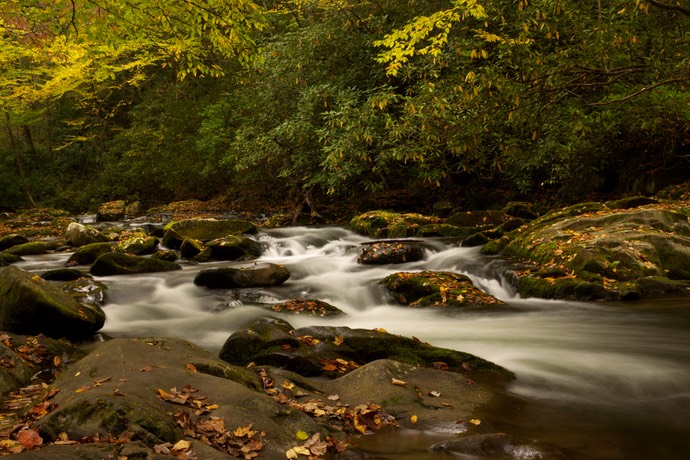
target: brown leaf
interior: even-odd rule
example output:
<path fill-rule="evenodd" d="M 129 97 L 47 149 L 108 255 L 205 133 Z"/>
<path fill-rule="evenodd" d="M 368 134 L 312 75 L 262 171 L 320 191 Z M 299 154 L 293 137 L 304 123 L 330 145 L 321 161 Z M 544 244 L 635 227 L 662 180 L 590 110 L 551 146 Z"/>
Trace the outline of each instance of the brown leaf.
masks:
<path fill-rule="evenodd" d="M 17 435 L 17 441 L 23 446 L 27 449 L 32 449 L 43 444 L 43 440 L 40 436 L 36 430 L 26 429 L 22 429 Z"/>
<path fill-rule="evenodd" d="M 394 378 L 393 377 L 391 382 L 393 385 L 400 386 L 406 386 L 407 384 L 407 382 Z"/>
<path fill-rule="evenodd" d="M 148 372 L 152 370 L 152 367 L 151 366 L 147 366 L 142 368 L 139 370 L 142 372 Z"/>

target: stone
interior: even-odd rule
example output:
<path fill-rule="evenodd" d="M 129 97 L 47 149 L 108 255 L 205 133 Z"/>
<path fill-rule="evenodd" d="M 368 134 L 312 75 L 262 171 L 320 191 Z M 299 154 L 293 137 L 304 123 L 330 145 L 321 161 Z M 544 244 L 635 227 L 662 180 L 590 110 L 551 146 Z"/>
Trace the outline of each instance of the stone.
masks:
<path fill-rule="evenodd" d="M 41 241 L 33 241 L 14 246 L 4 251 L 6 253 L 13 254 L 19 256 L 25 256 L 46 254 L 48 249 L 47 244 Z"/>
<path fill-rule="evenodd" d="M 12 234 L 6 235 L 0 238 L 0 251 L 22 244 L 29 242 L 29 239 L 22 235 L 14 233 Z"/>
<path fill-rule="evenodd" d="M 73 281 L 79 279 L 83 277 L 91 277 L 88 274 L 76 269 L 63 268 L 59 269 L 48 270 L 42 273 L 41 276 L 44 280 L 51 281 Z"/>
<path fill-rule="evenodd" d="M 241 235 L 232 235 L 208 241 L 206 245 L 211 251 L 211 257 L 216 260 L 247 260 L 256 258 L 261 255 L 261 246 L 259 242 L 249 237 Z"/>
<path fill-rule="evenodd" d="M 181 270 L 181 266 L 175 263 L 159 259 L 129 255 L 117 252 L 109 252 L 98 257 L 90 269 L 91 274 L 97 276 L 126 275 Z"/>
<path fill-rule="evenodd" d="M 424 272 L 401 272 L 392 274 L 383 279 L 381 283 L 391 294 L 393 298 L 402 304 L 415 307 L 456 308 L 503 305 L 502 301 L 474 286 L 469 277 L 453 272 L 422 271 Z"/>
<path fill-rule="evenodd" d="M 228 289 L 233 288 L 266 287 L 282 285 L 290 276 L 289 270 L 280 264 L 265 263 L 256 263 L 246 264 L 236 267 L 226 267 L 201 270 L 196 276 L 194 280 L 194 284 L 210 288 Z"/>
<path fill-rule="evenodd" d="M 106 315 L 99 307 L 80 304 L 54 284 L 13 266 L 0 268 L 0 330 L 21 334 L 43 334 L 50 337 L 82 338 L 91 336 L 103 327 Z"/>
<path fill-rule="evenodd" d="M 396 264 L 418 261 L 423 259 L 425 254 L 424 249 L 420 244 L 414 242 L 398 241 L 384 241 L 380 242 L 373 242 L 365 245 L 357 259 L 358 263 L 369 265 Z"/>
<path fill-rule="evenodd" d="M 97 212 L 97 221 L 101 222 L 112 221 L 120 221 L 124 220 L 125 214 L 125 200 L 117 200 L 101 204 Z"/>
<path fill-rule="evenodd" d="M 65 231 L 65 237 L 73 247 L 79 247 L 94 243 L 110 242 L 109 238 L 93 227 L 87 226 L 74 222 L 70 223 Z"/>
<path fill-rule="evenodd" d="M 14 254 L 3 252 L 1 253 L 0 254 L 0 267 L 1 267 L 22 261 L 24 260 L 19 256 Z"/>
<path fill-rule="evenodd" d="M 277 313 L 291 313 L 295 315 L 307 315 L 323 317 L 330 316 L 337 316 L 342 315 L 345 313 L 338 308 L 326 302 L 316 299 L 296 298 L 272 306 L 271 310 Z"/>
<path fill-rule="evenodd" d="M 158 238 L 142 234 L 141 235 L 133 236 L 126 239 L 117 244 L 115 248 L 116 251 L 129 254 L 140 255 L 149 255 L 154 253 L 157 249 L 159 242 Z"/>
<path fill-rule="evenodd" d="M 232 235 L 240 235 L 246 233 L 250 234 L 256 233 L 257 229 L 255 225 L 249 221 L 241 220 L 190 219 L 191 220 L 176 221 L 168 223 L 165 228 L 165 234 L 162 240 L 162 246 L 172 249 L 179 249 L 183 241 L 188 238 L 201 241 L 203 243 L 216 239 Z"/>
<path fill-rule="evenodd" d="M 109 242 L 105 243 L 92 243 L 77 248 L 68 259 L 67 264 L 70 265 L 91 265 L 99 256 L 113 251 L 113 243 Z"/>
<path fill-rule="evenodd" d="M 399 213 L 378 210 L 367 212 L 353 218 L 349 223 L 349 228 L 355 232 L 364 235 L 374 238 L 401 238 L 419 235 L 424 227 L 433 224 L 442 222 L 440 218 L 413 213 Z"/>

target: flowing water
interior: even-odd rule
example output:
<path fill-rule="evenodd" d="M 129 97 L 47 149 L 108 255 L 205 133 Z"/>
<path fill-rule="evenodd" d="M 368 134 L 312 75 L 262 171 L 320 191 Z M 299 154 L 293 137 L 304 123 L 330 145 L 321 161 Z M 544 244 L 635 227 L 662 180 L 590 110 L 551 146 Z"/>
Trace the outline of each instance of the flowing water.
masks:
<path fill-rule="evenodd" d="M 284 286 L 261 290 L 210 290 L 195 286 L 192 281 L 198 270 L 233 263 L 185 264 L 180 272 L 101 278 L 109 286 L 104 335 L 113 337 L 174 336 L 187 339 L 217 354 L 229 335 L 266 313 L 266 306 L 295 297 L 319 298 L 338 307 L 348 315 L 334 319 L 288 315 L 283 317 L 295 327 L 316 324 L 349 326 L 355 328 L 385 328 L 388 332 L 415 337 L 432 344 L 475 354 L 512 370 L 518 377 L 508 390 L 531 402 L 520 416 L 522 435 L 554 442 L 583 453 L 584 458 L 621 459 L 690 459 L 690 298 L 613 304 L 520 299 L 499 275 L 502 260 L 480 255 L 477 248 L 463 248 L 450 241 L 425 239 L 426 257 L 423 261 L 399 265 L 362 266 L 355 262 L 365 238 L 338 227 L 316 228 L 298 227 L 264 230 L 258 236 L 264 247 L 263 261 L 284 264 L 293 275 Z M 451 312 L 400 307 L 390 300 L 377 282 L 392 272 L 425 270 L 449 270 L 467 274 L 478 286 L 506 302 L 505 306 Z M 445 456 L 426 449 L 436 436 L 394 432 L 374 436 L 364 447 L 386 459 L 440 458 Z M 68 255 L 29 257 L 20 267 L 35 271 L 62 266 Z"/>

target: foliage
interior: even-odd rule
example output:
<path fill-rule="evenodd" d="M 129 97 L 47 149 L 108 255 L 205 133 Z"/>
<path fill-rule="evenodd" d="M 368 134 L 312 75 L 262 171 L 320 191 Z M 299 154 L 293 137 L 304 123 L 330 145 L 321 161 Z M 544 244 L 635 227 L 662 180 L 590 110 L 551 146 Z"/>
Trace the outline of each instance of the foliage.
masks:
<path fill-rule="evenodd" d="M 0 0 L 0 102 L 4 126 L 0 138 L 0 206 L 12 207 L 32 200 L 80 211 L 110 199 L 142 199 L 147 202 L 210 197 L 234 189 L 236 198 L 251 195 L 265 202 L 305 201 L 310 207 L 322 200 L 400 190 L 413 191 L 430 200 L 468 190 L 501 189 L 505 201 L 538 195 L 550 201 L 571 202 L 600 193 L 650 193 L 687 175 L 689 103 L 686 29 L 690 24 L 690 12 L 678 3 L 647 0 L 617 0 L 580 5 L 562 0 L 486 0 L 382 1 L 342 0 L 182 1 Z"/>

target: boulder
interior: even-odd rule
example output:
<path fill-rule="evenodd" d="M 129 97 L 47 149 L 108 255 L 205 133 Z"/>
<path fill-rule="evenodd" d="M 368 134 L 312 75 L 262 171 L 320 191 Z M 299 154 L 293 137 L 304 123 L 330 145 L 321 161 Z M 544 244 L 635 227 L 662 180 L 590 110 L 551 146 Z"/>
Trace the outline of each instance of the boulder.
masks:
<path fill-rule="evenodd" d="M 470 211 L 457 213 L 452 215 L 445 219 L 445 223 L 459 227 L 477 227 L 490 225 L 491 226 L 498 226 L 511 219 L 512 218 L 502 211 L 484 210 L 478 211 Z"/>
<path fill-rule="evenodd" d="M 164 260 L 170 262 L 175 262 L 178 260 L 178 256 L 176 252 L 175 251 L 158 249 L 156 252 L 151 255 L 151 258 Z"/>
<path fill-rule="evenodd" d="M 23 260 L 20 256 L 13 254 L 12 254 L 4 252 L 0 253 L 0 267 L 1 267 L 22 261 Z"/>
<path fill-rule="evenodd" d="M 384 241 L 382 242 L 374 242 L 366 244 L 357 259 L 358 263 L 370 265 L 395 264 L 418 261 L 424 259 L 424 248 L 419 244 L 414 242 L 400 241 Z"/>
<path fill-rule="evenodd" d="M 101 204 L 97 212 L 97 221 L 103 222 L 108 221 L 120 221 L 124 220 L 125 216 L 125 200 L 117 200 Z"/>
<path fill-rule="evenodd" d="M 475 377 L 489 373 L 495 378 L 513 378 L 512 373 L 495 364 L 466 353 L 435 347 L 413 339 L 391 334 L 381 330 L 353 329 L 346 327 L 312 326 L 294 330 L 286 321 L 271 319 L 258 319 L 246 329 L 235 332 L 227 339 L 219 354 L 221 359 L 235 365 L 244 366 L 251 362 L 261 365 L 269 365 L 286 369 L 304 376 L 326 376 L 334 378 L 344 375 L 370 362 L 381 359 L 389 359 L 416 366 L 435 368 L 458 372 Z"/>
<path fill-rule="evenodd" d="M 22 235 L 16 233 L 7 235 L 0 238 L 0 251 L 22 244 L 29 242 L 28 238 Z"/>
<path fill-rule="evenodd" d="M 279 313 L 291 313 L 297 315 L 307 315 L 324 317 L 327 316 L 337 316 L 342 315 L 345 313 L 338 308 L 326 302 L 315 299 L 298 298 L 286 301 L 282 303 L 273 305 L 270 310 Z"/>
<path fill-rule="evenodd" d="M 586 203 L 551 212 L 485 246 L 482 251 L 489 254 L 501 254 L 516 261 L 505 272 L 522 296 L 586 300 L 607 299 L 635 299 L 662 294 L 686 293 L 690 283 L 690 225 L 685 211 L 656 206 L 652 203 L 643 208 L 629 209 L 610 209 L 598 203 Z"/>
<path fill-rule="evenodd" d="M 175 249 L 179 249 L 183 241 L 188 238 L 201 241 L 203 243 L 226 236 L 256 233 L 257 229 L 253 223 L 243 220 L 192 219 L 188 220 L 171 222 L 165 226 L 165 233 L 162 240 L 162 245 L 168 248 Z"/>
<path fill-rule="evenodd" d="M 106 293 L 108 288 L 107 285 L 88 276 L 89 277 L 83 277 L 66 283 L 62 286 L 62 290 L 70 296 L 76 299 L 79 303 L 86 304 L 93 304 L 100 305 L 104 304 Z"/>
<path fill-rule="evenodd" d="M 68 265 L 91 265 L 99 256 L 113 251 L 113 243 L 93 243 L 82 246 L 76 249 L 74 253 L 69 258 L 67 262 Z"/>
<path fill-rule="evenodd" d="M 210 288 L 228 289 L 233 288 L 266 287 L 282 285 L 290 276 L 289 271 L 284 266 L 270 263 L 252 263 L 234 267 L 226 267 L 201 270 L 196 276 L 194 280 L 194 284 Z"/>
<path fill-rule="evenodd" d="M 0 330 L 22 334 L 44 334 L 50 337 L 82 338 L 91 336 L 103 327 L 105 315 L 99 307 L 82 305 L 53 284 L 14 266 L 0 268 Z"/>
<path fill-rule="evenodd" d="M 110 252 L 99 256 L 91 267 L 90 273 L 96 276 L 125 275 L 130 274 L 137 274 L 181 270 L 181 266 L 175 263 L 159 259 L 136 256 L 115 252 Z"/>
<path fill-rule="evenodd" d="M 71 222 L 65 231 L 65 237 L 73 247 L 80 247 L 89 244 L 106 242 L 110 241 L 108 237 L 93 227 L 87 226 L 75 222 Z"/>
<path fill-rule="evenodd" d="M 187 238 L 181 243 L 179 248 L 181 257 L 185 259 L 192 259 L 194 258 L 204 251 L 205 247 L 201 241 L 193 239 Z"/>
<path fill-rule="evenodd" d="M 536 204 L 518 201 L 511 201 L 506 204 L 502 210 L 503 213 L 514 217 L 528 220 L 532 220 L 544 214 L 549 211 L 545 207 Z"/>
<path fill-rule="evenodd" d="M 157 249 L 159 241 L 156 237 L 141 234 L 139 235 L 133 236 L 126 239 L 117 244 L 115 248 L 116 251 L 129 254 L 140 255 L 149 255 L 154 253 Z"/>
<path fill-rule="evenodd" d="M 259 242 L 249 237 L 241 235 L 232 235 L 208 241 L 206 245 L 211 251 L 211 258 L 218 260 L 245 260 L 257 258 L 261 255 L 261 246 Z"/>
<path fill-rule="evenodd" d="M 398 213 L 387 211 L 370 211 L 355 217 L 349 222 L 349 226 L 354 232 L 374 238 L 399 238 L 420 235 L 424 226 L 442 222 L 440 218 L 413 213 Z"/>
<path fill-rule="evenodd" d="M 417 307 L 458 308 L 503 305 L 502 301 L 474 286 L 471 280 L 467 276 L 452 272 L 444 272 L 425 271 L 421 272 L 403 272 L 395 273 L 384 278 L 381 282 L 397 301 L 405 305 Z"/>
<path fill-rule="evenodd" d="M 143 213 L 142 205 L 140 201 L 135 201 L 125 206 L 125 217 L 130 218 L 141 216 Z"/>
<path fill-rule="evenodd" d="M 41 276 L 44 280 L 51 281 L 73 281 L 85 277 L 91 278 L 88 274 L 76 269 L 63 268 L 61 269 L 56 269 L 48 270 L 42 273 Z"/>
<path fill-rule="evenodd" d="M 48 249 L 47 243 L 40 241 L 33 241 L 14 246 L 4 251 L 6 253 L 13 254 L 19 256 L 25 256 L 46 254 Z"/>

